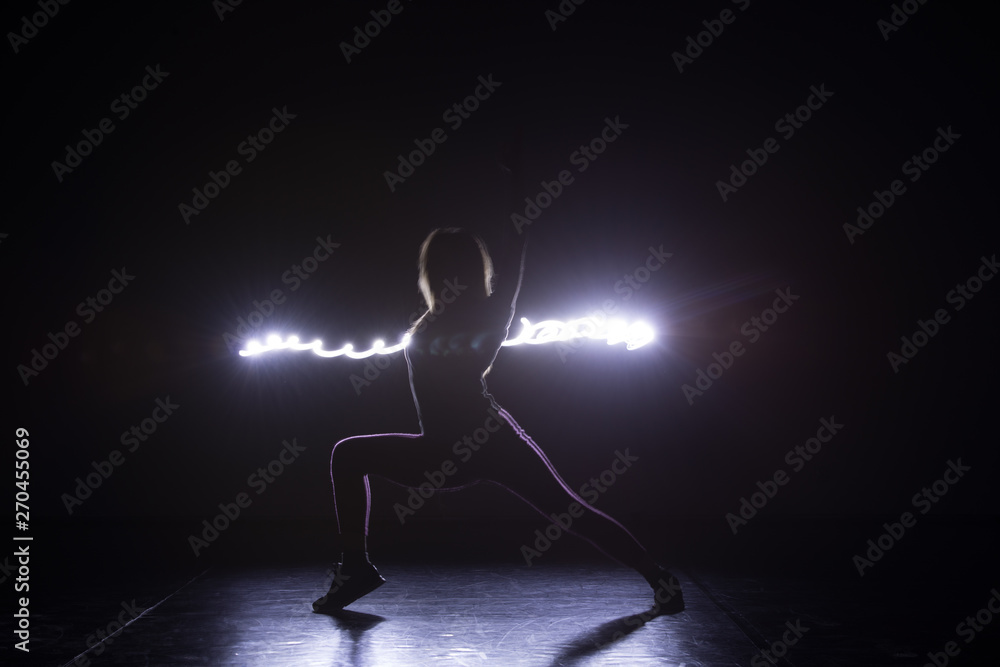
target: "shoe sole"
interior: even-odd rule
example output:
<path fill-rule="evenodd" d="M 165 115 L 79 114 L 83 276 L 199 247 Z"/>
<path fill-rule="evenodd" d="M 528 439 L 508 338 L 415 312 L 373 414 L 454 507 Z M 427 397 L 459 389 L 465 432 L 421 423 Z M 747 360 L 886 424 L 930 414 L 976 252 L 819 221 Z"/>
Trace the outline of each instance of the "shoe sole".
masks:
<path fill-rule="evenodd" d="M 357 589 L 351 590 L 346 586 L 337 592 L 342 594 L 338 596 L 332 601 L 329 600 L 330 595 L 325 596 L 311 605 L 315 613 L 326 613 L 340 611 L 359 599 L 369 594 L 384 584 L 386 580 L 379 575 L 377 578 Z"/>

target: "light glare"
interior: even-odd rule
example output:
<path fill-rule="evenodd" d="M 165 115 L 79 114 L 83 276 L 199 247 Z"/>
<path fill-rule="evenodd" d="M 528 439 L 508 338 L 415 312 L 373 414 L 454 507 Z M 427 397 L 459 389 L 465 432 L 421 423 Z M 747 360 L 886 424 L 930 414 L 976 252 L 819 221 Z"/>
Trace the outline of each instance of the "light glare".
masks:
<path fill-rule="evenodd" d="M 634 350 L 651 342 L 655 335 L 653 328 L 645 322 L 637 321 L 630 325 L 619 319 L 604 323 L 593 317 L 583 317 L 564 322 L 557 320 L 543 320 L 533 325 L 528 318 L 521 317 L 522 328 L 518 335 L 501 343 L 504 347 L 522 344 L 534 345 L 569 340 L 578 338 L 605 339 L 610 346 L 624 341 L 627 350 Z M 336 350 L 325 350 L 321 340 L 317 339 L 311 343 L 300 343 L 298 336 L 289 336 L 284 342 L 278 334 L 272 334 L 267 337 L 267 344 L 263 345 L 254 340 L 249 341 L 245 349 L 239 352 L 240 356 L 252 356 L 273 350 L 312 350 L 316 355 L 327 358 L 345 356 L 355 359 L 362 359 L 377 354 L 390 354 L 403 350 L 408 344 L 411 336 L 407 332 L 398 344 L 386 348 L 383 340 L 377 339 L 369 350 L 358 352 L 349 343 Z"/>

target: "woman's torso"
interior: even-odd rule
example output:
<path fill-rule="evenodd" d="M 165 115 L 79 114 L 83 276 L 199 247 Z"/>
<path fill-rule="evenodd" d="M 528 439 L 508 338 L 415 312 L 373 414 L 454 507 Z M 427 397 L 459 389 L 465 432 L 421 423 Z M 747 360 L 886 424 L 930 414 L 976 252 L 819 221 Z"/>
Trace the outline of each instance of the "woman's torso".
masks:
<path fill-rule="evenodd" d="M 488 298 L 459 310 L 445 308 L 440 315 L 429 315 L 411 336 L 405 351 L 410 377 L 411 388 L 424 433 L 442 433 L 461 432 L 463 428 L 485 418 L 487 409 L 493 406 L 492 397 L 488 394 L 483 376 L 493 361 L 506 335 L 507 318 L 498 314 Z"/>

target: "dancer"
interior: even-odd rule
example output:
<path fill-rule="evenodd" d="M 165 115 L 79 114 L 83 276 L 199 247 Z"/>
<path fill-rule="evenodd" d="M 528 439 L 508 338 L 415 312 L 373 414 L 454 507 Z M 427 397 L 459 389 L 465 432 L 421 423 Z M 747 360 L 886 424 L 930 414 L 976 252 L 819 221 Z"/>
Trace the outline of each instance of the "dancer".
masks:
<path fill-rule="evenodd" d="M 582 537 L 609 556 L 638 571 L 654 590 L 655 614 L 680 613 L 685 608 L 677 579 L 654 561 L 634 537 L 619 522 L 588 504 L 562 480 L 544 453 L 488 392 L 485 380 L 512 322 L 523 273 L 524 250 L 506 257 L 509 273 L 502 272 L 495 290 L 493 262 L 482 239 L 457 227 L 433 230 L 420 248 L 418 285 L 429 308 L 413 325 L 405 352 L 411 388 L 421 427 L 419 435 L 398 433 L 350 437 L 335 444 L 331 458 L 331 476 L 343 554 L 328 594 L 313 603 L 314 611 L 327 613 L 339 610 L 381 586 L 385 580 L 369 560 L 366 543 L 370 505 L 369 475 L 376 475 L 415 489 L 427 481 L 425 471 L 448 471 L 446 490 L 454 490 L 480 482 L 492 482 L 509 490 L 545 516 L 565 512 L 575 502 L 584 512 L 567 531 Z"/>

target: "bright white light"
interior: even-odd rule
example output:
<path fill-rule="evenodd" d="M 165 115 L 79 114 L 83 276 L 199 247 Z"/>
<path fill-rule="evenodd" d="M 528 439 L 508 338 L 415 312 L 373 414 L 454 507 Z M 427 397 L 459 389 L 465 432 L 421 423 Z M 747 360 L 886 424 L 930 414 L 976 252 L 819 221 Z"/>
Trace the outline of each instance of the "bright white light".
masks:
<path fill-rule="evenodd" d="M 278 335 L 272 334 L 267 337 L 267 344 L 263 345 L 254 339 L 247 343 L 246 349 L 239 351 L 240 356 L 250 356 L 274 350 L 311 350 L 319 356 L 329 358 L 341 356 L 357 359 L 362 359 L 377 354 L 389 354 L 397 352 L 406 347 L 410 338 L 410 334 L 405 334 L 399 344 L 386 348 L 383 340 L 375 340 L 372 348 L 363 352 L 354 352 L 352 344 L 347 344 L 336 350 L 324 350 L 322 341 L 318 339 L 310 343 L 300 343 L 298 336 L 291 336 L 283 342 Z"/>
<path fill-rule="evenodd" d="M 627 349 L 632 350 L 644 346 L 653 340 L 655 336 L 655 332 L 651 326 L 644 322 L 639 321 L 632 324 L 628 331 L 628 338 L 625 340 Z M 611 343 L 609 338 L 609 345 Z"/>
<path fill-rule="evenodd" d="M 565 341 L 577 338 L 606 339 L 609 346 L 624 341 L 628 350 L 632 350 L 643 346 L 652 341 L 654 333 L 650 326 L 642 322 L 636 322 L 630 325 L 621 320 L 612 320 L 605 325 L 596 318 L 584 317 L 564 322 L 553 320 L 546 320 L 532 325 L 528 318 L 521 318 L 522 328 L 521 332 L 517 337 L 503 341 L 502 346 L 511 346 L 521 344 L 540 344 L 559 341 Z"/>
<path fill-rule="evenodd" d="M 593 317 L 583 317 L 564 322 L 557 320 L 546 320 L 533 324 L 526 318 L 521 318 L 522 328 L 517 337 L 503 341 L 502 346 L 525 344 L 534 345 L 582 338 L 605 339 L 609 345 L 625 342 L 627 350 L 634 350 L 647 344 L 653 340 L 655 333 L 651 326 L 641 321 L 628 324 L 621 320 L 605 322 Z M 329 358 L 343 356 L 355 359 L 362 359 L 377 354 L 390 354 L 403 350 L 409 343 L 410 335 L 405 333 L 400 343 L 386 348 L 383 340 L 376 340 L 371 349 L 356 353 L 350 343 L 337 350 L 324 350 L 322 341 L 316 340 L 311 343 L 300 343 L 298 337 L 291 336 L 283 342 L 277 334 L 267 336 L 267 344 L 261 344 L 255 340 L 248 341 L 246 348 L 238 353 L 242 356 L 251 356 L 274 350 L 311 350 L 319 356 Z"/>

